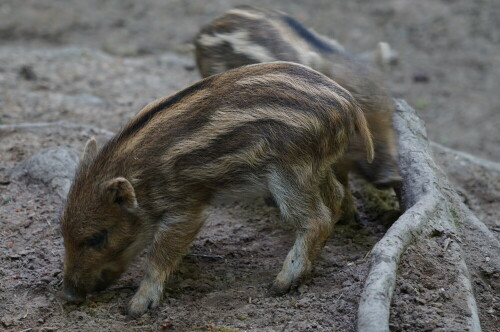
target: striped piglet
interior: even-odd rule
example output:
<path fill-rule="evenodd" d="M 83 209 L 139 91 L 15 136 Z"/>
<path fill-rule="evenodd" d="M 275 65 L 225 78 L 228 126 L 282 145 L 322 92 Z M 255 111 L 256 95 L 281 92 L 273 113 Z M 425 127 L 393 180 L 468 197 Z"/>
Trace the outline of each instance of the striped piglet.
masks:
<path fill-rule="evenodd" d="M 204 223 L 203 212 L 216 195 L 226 192 L 265 190 L 271 193 L 279 208 L 281 215 L 296 226 L 296 240 L 271 288 L 274 293 L 281 294 L 298 284 L 307 273 L 340 216 L 343 188 L 333 175 L 331 165 L 341 159 L 350 139 L 359 136 L 364 145 L 366 160 L 373 160 L 373 145 L 365 118 L 358 104 L 348 91 L 327 77 L 305 66 L 284 62 L 246 66 L 207 78 L 171 96 L 154 101 L 145 107 L 112 139 L 98 151 L 94 140 L 89 141 L 67 199 L 61 222 L 65 250 L 64 265 L 64 297 L 71 302 L 83 302 L 87 293 L 103 289 L 119 277 L 133 258 L 146 247 L 150 248 L 144 277 L 137 292 L 130 301 L 129 312 L 133 317 L 159 305 L 165 280 L 169 277 Z"/>

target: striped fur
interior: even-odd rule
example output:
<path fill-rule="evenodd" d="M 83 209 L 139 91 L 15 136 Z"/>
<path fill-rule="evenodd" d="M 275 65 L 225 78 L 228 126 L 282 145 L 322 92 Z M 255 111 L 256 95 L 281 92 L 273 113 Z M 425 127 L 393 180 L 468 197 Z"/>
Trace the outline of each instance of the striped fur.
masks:
<path fill-rule="evenodd" d="M 246 66 L 207 78 L 171 96 L 150 103 L 97 153 L 94 142 L 89 143 L 69 194 L 61 225 L 65 245 L 64 288 L 67 300 L 80 302 L 88 292 L 105 287 L 122 273 L 130 260 L 146 246 L 150 246 L 146 274 L 136 294 L 131 301 L 129 310 L 132 315 L 138 315 L 159 304 L 165 279 L 170 275 L 203 224 L 203 210 L 217 194 L 226 191 L 242 191 L 263 188 L 271 192 L 283 216 L 297 225 L 297 239 L 273 285 L 273 292 L 282 293 L 298 283 L 307 272 L 338 218 L 344 190 L 332 174 L 331 165 L 341 157 L 351 137 L 359 135 L 364 138 L 366 159 L 373 159 L 373 148 L 368 127 L 360 107 L 349 92 L 327 77 L 304 66 L 285 62 Z"/>
<path fill-rule="evenodd" d="M 398 169 L 394 133 L 392 126 L 392 115 L 395 107 L 393 101 L 382 84 L 378 74 L 361 62 L 356 60 L 336 41 L 328 39 L 305 27 L 293 18 L 282 12 L 249 6 L 242 6 L 230 10 L 202 29 L 195 40 L 197 65 L 202 76 L 205 77 L 247 64 L 276 61 L 289 61 L 304 64 L 325 74 L 350 91 L 360 104 L 368 122 L 375 141 L 375 161 L 371 164 L 366 162 L 364 146 L 361 140 L 354 138 L 346 155 L 336 166 L 337 178 L 344 184 L 346 191 L 344 207 L 346 221 L 355 217 L 355 208 L 348 187 L 348 172 L 352 170 L 356 171 L 379 188 L 397 187 L 401 180 Z"/>

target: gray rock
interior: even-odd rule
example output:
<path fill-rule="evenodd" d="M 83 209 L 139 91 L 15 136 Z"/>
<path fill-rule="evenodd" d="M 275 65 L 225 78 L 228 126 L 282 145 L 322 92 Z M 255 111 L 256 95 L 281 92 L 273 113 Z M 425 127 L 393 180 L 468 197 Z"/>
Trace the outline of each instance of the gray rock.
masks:
<path fill-rule="evenodd" d="M 11 173 L 11 178 L 15 180 L 24 180 L 28 183 L 36 182 L 40 182 L 46 185 L 61 198 L 65 199 L 67 195 L 79 161 L 79 156 L 77 152 L 72 149 L 64 147 L 52 147 L 43 149 L 15 166 Z"/>

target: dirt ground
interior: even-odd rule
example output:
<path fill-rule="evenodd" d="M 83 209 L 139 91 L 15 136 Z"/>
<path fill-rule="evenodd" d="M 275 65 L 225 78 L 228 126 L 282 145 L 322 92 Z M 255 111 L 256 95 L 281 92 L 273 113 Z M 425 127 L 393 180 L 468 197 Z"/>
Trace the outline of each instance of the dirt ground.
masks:
<path fill-rule="evenodd" d="M 162 306 L 137 320 L 126 320 L 125 308 L 142 277 L 143 258 L 139 259 L 117 283 L 107 291 L 93 295 L 81 306 L 64 304 L 56 295 L 61 288 L 62 244 L 58 223 L 63 201 L 44 183 L 11 179 L 12 168 L 44 147 L 65 146 L 80 152 L 89 136 L 96 136 L 101 143 L 110 137 L 104 130 L 116 131 L 144 105 L 156 98 L 176 91 L 199 79 L 188 44 L 200 27 L 241 1 L 78 0 L 3 0 L 0 4 L 0 125 L 62 121 L 78 125 L 60 124 L 36 128 L 0 129 L 0 329 L 11 331 L 101 330 L 232 331 L 355 331 L 357 306 L 369 265 L 364 258 L 397 216 L 397 205 L 391 193 L 369 191 L 357 180 L 355 195 L 361 215 L 361 224 L 339 225 L 323 251 L 310 279 L 296 291 L 282 297 L 268 297 L 265 289 L 273 279 L 293 241 L 292 231 L 278 222 L 277 211 L 260 200 L 220 202 L 210 209 L 208 222 L 168 286 Z M 500 161 L 500 93 L 500 8 L 495 0 L 349 1 L 332 0 L 302 1 L 256 1 L 251 4 L 284 10 L 319 32 L 336 38 L 350 50 L 357 52 L 373 49 L 378 41 L 388 41 L 399 53 L 401 61 L 386 72 L 387 82 L 395 97 L 405 98 L 425 120 L 430 138 L 438 143 L 494 161 Z M 453 297 L 456 285 L 453 258 L 448 256 L 442 235 L 438 234 L 428 241 L 412 246 L 402 260 L 391 313 L 391 331 L 463 331 L 463 317 L 469 314 L 461 298 Z M 480 166 L 454 154 L 437 150 L 436 158 L 443 166 L 470 208 L 500 239 L 500 172 Z M 471 242 L 466 253 L 484 331 L 500 331 L 500 267 L 479 253 L 480 241 L 463 226 L 464 239 Z"/>

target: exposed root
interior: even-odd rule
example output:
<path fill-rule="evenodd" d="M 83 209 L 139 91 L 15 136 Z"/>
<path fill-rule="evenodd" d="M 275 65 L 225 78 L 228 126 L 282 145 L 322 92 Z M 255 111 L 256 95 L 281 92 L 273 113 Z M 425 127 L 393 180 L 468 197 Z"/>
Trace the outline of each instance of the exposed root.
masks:
<path fill-rule="evenodd" d="M 371 256 L 371 268 L 365 283 L 358 311 L 358 332 L 389 332 L 389 321 L 390 305 L 396 281 L 396 273 L 399 262 L 409 245 L 430 236 L 435 232 L 444 233 L 456 241 L 451 242 L 448 249 L 458 262 L 457 266 L 458 276 L 470 315 L 466 318 L 468 326 L 464 326 L 464 330 L 473 331 L 481 331 L 477 307 L 473 292 L 469 274 L 460 243 L 461 235 L 458 228 L 462 223 L 484 234 L 485 247 L 496 250 L 500 249 L 498 241 L 485 225 L 464 205 L 446 177 L 445 173 L 434 161 L 423 123 L 412 109 L 403 101 L 397 101 L 397 111 L 394 117 L 394 126 L 398 135 L 399 162 L 403 179 L 400 195 L 403 214 L 392 226 L 381 240 L 374 246 Z M 472 161 L 480 159 L 466 155 Z M 480 161 L 483 166 L 491 163 Z M 433 145 L 441 149 L 440 145 Z"/>
<path fill-rule="evenodd" d="M 453 150 L 440 144 L 435 142 L 431 142 L 431 146 L 433 150 L 442 151 L 449 154 L 455 155 L 467 160 L 467 161 L 483 167 L 500 173 L 500 164 L 495 162 L 478 157 L 475 156 L 462 151 Z"/>

